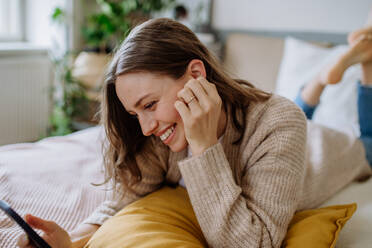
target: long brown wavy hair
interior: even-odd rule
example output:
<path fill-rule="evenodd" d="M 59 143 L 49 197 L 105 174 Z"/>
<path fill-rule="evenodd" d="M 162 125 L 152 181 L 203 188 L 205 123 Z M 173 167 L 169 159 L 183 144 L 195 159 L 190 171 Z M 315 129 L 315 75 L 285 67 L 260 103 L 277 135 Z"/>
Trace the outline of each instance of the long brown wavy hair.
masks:
<path fill-rule="evenodd" d="M 119 183 L 128 188 L 142 180 L 141 172 L 136 161 L 136 155 L 152 151 L 144 150 L 145 143 L 151 138 L 143 135 L 138 121 L 125 110 L 116 93 L 115 84 L 117 77 L 126 73 L 144 71 L 169 76 L 177 80 L 183 76 L 190 61 L 194 59 L 199 59 L 204 63 L 206 74 L 206 79 L 210 82 L 215 84 L 225 108 L 230 107 L 234 126 L 241 135 L 232 145 L 240 144 L 245 128 L 245 112 L 250 102 L 265 101 L 272 95 L 256 88 L 245 80 L 234 80 L 227 75 L 218 61 L 199 40 L 193 32 L 185 26 L 170 19 L 160 18 L 150 20 L 134 28 L 123 42 L 116 52 L 108 69 L 103 89 L 103 95 L 101 109 L 101 119 L 109 142 L 104 148 L 105 183 L 112 180 L 115 185 Z M 243 114 L 243 118 L 238 118 L 239 111 Z"/>

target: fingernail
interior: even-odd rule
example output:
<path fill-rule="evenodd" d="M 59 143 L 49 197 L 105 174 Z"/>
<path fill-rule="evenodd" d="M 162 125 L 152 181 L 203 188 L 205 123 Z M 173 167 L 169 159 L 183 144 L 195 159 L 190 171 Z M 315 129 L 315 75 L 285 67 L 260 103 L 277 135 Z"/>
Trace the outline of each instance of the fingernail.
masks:
<path fill-rule="evenodd" d="M 18 245 L 21 246 L 27 246 L 25 245 L 29 244 L 29 240 L 27 235 L 22 234 L 19 239 L 18 241 Z"/>
<path fill-rule="evenodd" d="M 174 104 L 175 107 L 178 107 L 176 106 L 181 104 L 181 102 L 182 101 L 176 100 Z"/>

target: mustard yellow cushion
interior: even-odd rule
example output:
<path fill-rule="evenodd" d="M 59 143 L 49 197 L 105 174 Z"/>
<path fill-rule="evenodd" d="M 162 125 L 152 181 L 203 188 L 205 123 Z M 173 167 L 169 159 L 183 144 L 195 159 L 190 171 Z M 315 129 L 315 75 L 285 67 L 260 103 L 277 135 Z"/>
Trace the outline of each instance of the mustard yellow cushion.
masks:
<path fill-rule="evenodd" d="M 117 248 L 132 247 L 141 248 L 188 247 L 193 248 L 208 247 L 193 210 L 186 190 L 182 187 L 172 188 L 168 187 L 164 187 L 159 190 L 150 194 L 143 198 L 127 206 L 113 217 L 106 221 L 93 236 L 86 246 L 90 248 Z"/>
<path fill-rule="evenodd" d="M 307 210 L 296 213 L 289 226 L 283 245 L 284 247 L 291 248 L 299 247 L 304 248 L 311 247 L 323 248 L 327 247 L 334 248 L 340 232 L 342 228 L 351 217 L 356 210 L 357 206 L 354 202 L 353 204 L 332 206 L 316 209 Z"/>
<path fill-rule="evenodd" d="M 193 210 L 186 190 L 182 187 L 173 188 L 167 187 L 163 188 L 127 206 L 113 217 L 106 221 L 93 236 L 85 247 L 94 248 L 123 248 L 127 247 L 146 248 L 183 247 L 188 248 L 207 247 L 207 243 L 203 235 Z M 350 204 L 303 211 L 296 213 L 289 227 L 287 235 L 283 243 L 283 247 L 294 247 L 298 248 L 315 247 L 319 248 L 326 247 L 334 247 L 340 231 L 343 226 L 356 210 L 356 204 Z"/>

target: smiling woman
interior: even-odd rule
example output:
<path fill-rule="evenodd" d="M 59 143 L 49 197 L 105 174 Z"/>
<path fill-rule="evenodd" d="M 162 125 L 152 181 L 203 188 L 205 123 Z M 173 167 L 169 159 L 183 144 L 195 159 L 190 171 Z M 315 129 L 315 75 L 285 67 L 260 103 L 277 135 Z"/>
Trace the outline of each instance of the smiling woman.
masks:
<path fill-rule="evenodd" d="M 160 137 L 163 142 L 171 147 L 172 150 L 177 151 L 184 149 L 187 144 L 186 140 L 174 139 L 171 145 L 169 144 L 174 135 L 170 136 L 172 134 L 179 134 L 179 137 L 183 137 L 183 123 L 178 113 L 174 107 L 174 103 L 177 99 L 177 92 L 183 88 L 185 83 L 185 79 L 179 80 L 175 80 L 166 76 L 143 72 L 130 73 L 119 76 L 116 82 L 116 87 L 117 95 L 128 113 L 136 116 L 140 124 L 143 135 L 148 136 L 153 135 Z"/>
<path fill-rule="evenodd" d="M 256 88 L 246 81 L 233 79 L 227 75 L 214 57 L 187 27 L 173 20 L 161 18 L 147 21 L 133 29 L 113 57 L 105 80 L 101 115 L 107 138 L 104 147 L 105 182 L 113 183 L 114 197 L 103 203 L 83 224 L 75 233 L 82 240 L 92 236 L 86 247 L 114 247 L 125 244 L 129 247 L 162 247 L 166 244 L 179 244 L 180 240 L 190 243 L 188 247 L 261 247 L 280 248 L 290 222 L 296 211 L 317 206 L 350 182 L 371 173 L 361 142 L 320 126 L 309 125 L 308 134 L 305 115 L 294 103 L 282 97 L 267 93 Z M 66 237 L 55 233 L 65 233 L 58 225 L 38 219 L 33 219 L 45 233 L 46 239 L 55 244 L 66 242 Z M 331 150 L 335 146 L 319 147 L 319 142 L 306 141 L 307 136 L 312 138 L 316 136 L 325 144 L 336 144 L 342 147 L 343 157 L 339 158 L 339 150 Z M 323 154 L 311 161 L 305 152 Z M 168 240 L 158 238 L 164 231 L 169 233 Z M 187 188 L 168 189 L 167 185 Z M 190 240 L 197 240 L 200 244 L 193 246 Z M 138 242 L 145 244 L 138 246 Z"/>
<path fill-rule="evenodd" d="M 237 129 L 242 136 L 244 120 L 237 121 L 237 113 L 239 108 L 244 108 L 252 101 L 262 101 L 268 99 L 270 95 L 260 90 L 254 88 L 247 82 L 241 81 L 240 85 L 225 74 L 216 60 L 189 29 L 177 22 L 166 19 L 160 19 L 138 26 L 131 32 L 114 57 L 110 67 L 104 90 L 103 120 L 108 126 L 107 132 L 112 144 L 116 144 L 123 149 L 124 153 L 118 151 L 116 146 L 109 146 L 105 158 L 109 161 L 106 165 L 114 165 L 119 157 L 123 156 L 123 166 L 135 175 L 130 178 L 122 178 L 124 184 L 136 183 L 137 179 L 141 181 L 141 175 L 135 160 L 136 155 L 143 148 L 146 136 L 158 133 L 162 134 L 167 128 L 174 127 L 174 138 L 169 137 L 165 144 L 169 146 L 174 153 L 186 148 L 187 144 L 193 143 L 190 150 L 199 153 L 217 142 L 218 136 L 224 128 L 225 110 L 221 109 L 221 98 L 225 105 L 230 101 Z M 160 105 L 166 106 L 164 111 L 150 111 L 143 106 L 140 115 L 132 108 L 141 96 L 156 90 L 159 97 L 166 92 L 166 99 L 162 99 Z M 186 139 L 188 135 L 194 135 L 189 130 L 196 131 L 195 126 L 201 126 L 197 118 L 207 110 L 211 113 L 203 128 L 210 130 L 211 138 L 199 133 L 198 142 L 192 138 Z M 166 115 L 167 121 L 162 121 L 150 118 L 153 114 Z M 199 104 L 186 104 L 194 94 Z M 138 119 L 133 119 L 129 112 L 125 108 L 137 113 Z M 192 110 L 196 118 L 190 118 L 187 109 Z M 201 76 L 214 83 L 205 82 L 199 78 Z M 190 79 L 199 79 L 200 83 L 196 84 Z M 168 33 L 163 33 L 163 29 L 173 33 L 171 37 Z M 157 40 L 151 41 L 151 37 L 157 35 Z M 116 173 L 112 167 L 106 171 Z M 247 89 L 241 85 L 248 85 Z M 149 124 L 149 120 L 156 121 Z M 177 98 L 183 100 L 176 102 Z M 190 125 L 189 129 L 184 127 Z M 162 104 L 165 100 L 166 104 Z"/>

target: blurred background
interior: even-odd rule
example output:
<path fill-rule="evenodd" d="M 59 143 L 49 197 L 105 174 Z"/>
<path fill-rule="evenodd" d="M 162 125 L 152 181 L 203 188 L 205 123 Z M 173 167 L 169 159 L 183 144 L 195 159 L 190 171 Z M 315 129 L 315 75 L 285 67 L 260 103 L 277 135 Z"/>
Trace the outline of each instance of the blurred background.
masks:
<path fill-rule="evenodd" d="M 195 32 L 203 43 L 218 57 L 222 60 L 225 39 L 228 34 L 235 32 L 242 32 L 263 35 L 267 33 L 281 37 L 292 34 L 305 37 L 310 36 L 315 40 L 322 41 L 322 34 L 332 34 L 335 43 L 346 43 L 347 33 L 363 26 L 371 6 L 371 0 L 281 0 L 233 0 L 229 1 L 219 0 L 99 0 L 0 0 L 0 145 L 13 143 L 34 141 L 47 136 L 63 135 L 98 124 L 95 114 L 99 108 L 100 99 L 99 95 L 105 68 L 111 57 L 111 52 L 125 37 L 133 26 L 147 19 L 157 17 L 166 17 L 173 18 L 183 23 Z"/>

